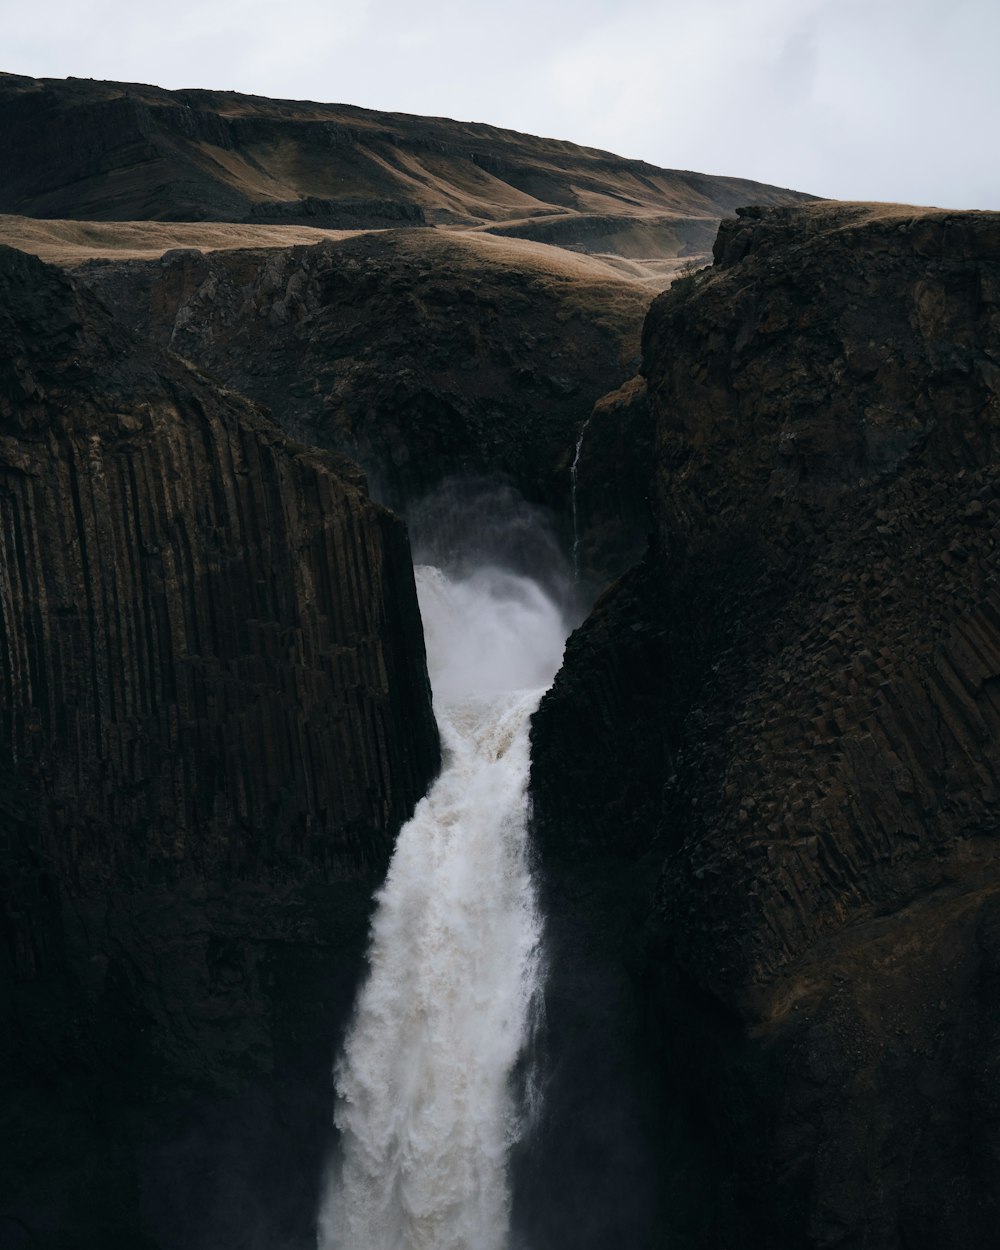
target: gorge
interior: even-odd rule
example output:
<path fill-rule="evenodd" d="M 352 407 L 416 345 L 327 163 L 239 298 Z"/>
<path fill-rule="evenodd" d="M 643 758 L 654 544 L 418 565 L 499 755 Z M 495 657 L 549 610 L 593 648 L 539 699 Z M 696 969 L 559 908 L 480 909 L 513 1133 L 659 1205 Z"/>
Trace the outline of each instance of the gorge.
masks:
<path fill-rule="evenodd" d="M 3 76 L 0 105 L 8 167 L 0 252 L 0 884 L 2 888 L 0 1242 L 18 1250 L 236 1250 L 453 1250 L 733 1250 L 973 1250 L 993 1244 L 1000 1200 L 1000 585 L 1000 214 L 819 201 L 795 192 L 674 171 L 486 127 L 233 95 Z"/>

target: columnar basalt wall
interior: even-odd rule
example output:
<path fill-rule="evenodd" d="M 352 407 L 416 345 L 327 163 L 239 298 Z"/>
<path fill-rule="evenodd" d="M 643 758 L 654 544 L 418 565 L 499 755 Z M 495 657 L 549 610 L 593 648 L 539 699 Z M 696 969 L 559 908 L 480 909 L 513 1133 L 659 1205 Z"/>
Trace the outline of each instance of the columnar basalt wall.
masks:
<path fill-rule="evenodd" d="M 30 1229 L 38 1244 L 72 1231 L 81 1247 L 109 1233 L 143 1229 L 161 1245 L 215 1245 L 257 1220 L 309 1223 L 322 1150 L 326 1071 L 359 967 L 370 891 L 385 869 L 395 833 L 437 770 L 439 754 L 406 532 L 396 517 L 370 502 L 361 473 L 348 461 L 295 444 L 242 398 L 218 388 L 186 363 L 124 331 L 91 295 L 32 257 L 0 251 L 0 744 L 4 934 L 2 975 L 12 1026 L 4 1036 L 4 1075 L 11 1088 L 3 1192 L 12 1228 Z M 310 1086 L 316 1107 L 297 1127 L 302 1175 L 281 1195 L 293 1161 L 280 1162 L 292 1124 L 276 1130 L 269 1120 Z M 212 1157 L 217 1186 L 207 1206 L 178 1202 Z M 261 1187 L 249 1206 L 239 1191 Z"/>
<path fill-rule="evenodd" d="M 660 1123 L 646 1131 L 656 1166 L 646 1186 L 675 1245 L 954 1247 L 989 1244 L 1000 1177 L 1000 1107 L 988 1074 L 1000 1063 L 996 936 L 1000 902 L 1000 464 L 1000 217 L 880 206 L 820 205 L 798 209 L 748 210 L 720 230 L 714 267 L 681 281 L 655 302 L 644 327 L 644 372 L 656 430 L 653 542 L 644 562 L 609 592 L 568 646 L 566 666 L 534 722 L 534 781 L 537 821 L 563 943 L 579 960 L 606 958 L 609 941 L 619 941 L 618 977 L 630 987 L 635 1018 L 627 1043 L 658 1076 Z M 650 902 L 637 868 L 657 864 L 661 881 Z M 561 884 L 567 874 L 590 884 L 577 898 Z M 597 935 L 587 913 L 611 918 Z"/>
<path fill-rule="evenodd" d="M 8 323 L 28 299 L 36 322 L 8 327 L 10 359 L 5 380 L 2 592 L 4 746 L 10 760 L 35 775 L 51 811 L 44 853 L 83 880 L 122 870 L 156 880 L 180 864 L 238 872 L 297 855 L 321 864 L 385 862 L 392 835 L 435 767 L 436 746 L 405 534 L 398 520 L 370 502 L 351 463 L 294 444 L 237 397 L 221 393 L 192 370 L 149 349 L 145 357 L 54 272 L 8 252 L 4 272 Z"/>

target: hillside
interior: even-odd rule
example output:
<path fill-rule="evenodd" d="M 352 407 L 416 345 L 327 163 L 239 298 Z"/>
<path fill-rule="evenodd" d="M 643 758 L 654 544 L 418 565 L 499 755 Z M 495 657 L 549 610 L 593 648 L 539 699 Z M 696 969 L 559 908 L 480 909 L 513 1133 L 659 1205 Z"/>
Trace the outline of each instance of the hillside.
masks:
<path fill-rule="evenodd" d="M 671 258 L 707 254 L 720 218 L 742 204 L 779 204 L 811 197 L 751 181 L 666 169 L 562 141 L 531 136 L 482 124 L 371 111 L 346 105 L 274 100 L 232 93 L 195 90 L 169 91 L 149 86 L 75 79 L 35 79 L 5 74 L 0 75 L 0 163 L 6 172 L 0 192 L 0 212 L 35 217 L 114 221 L 151 220 L 294 224 L 340 229 L 417 225 L 480 230 L 638 261 L 669 272 Z"/>
<path fill-rule="evenodd" d="M 48 263 L 64 266 L 73 266 L 89 260 L 157 259 L 170 250 L 191 249 L 207 251 L 289 247 L 352 237 L 360 231 L 328 230 L 302 225 L 277 226 L 236 223 L 170 222 L 151 221 L 109 222 L 69 219 L 40 219 L 15 215 L 0 215 L 0 243 L 29 253 Z"/>

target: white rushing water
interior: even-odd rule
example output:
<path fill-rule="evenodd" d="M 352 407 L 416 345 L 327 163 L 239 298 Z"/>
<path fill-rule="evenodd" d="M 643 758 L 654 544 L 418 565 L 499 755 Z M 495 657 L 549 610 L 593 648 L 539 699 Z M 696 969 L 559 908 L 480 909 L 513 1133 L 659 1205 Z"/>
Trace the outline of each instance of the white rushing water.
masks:
<path fill-rule="evenodd" d="M 529 718 L 560 662 L 566 628 L 559 609 L 533 580 L 492 568 L 455 581 L 428 565 L 416 570 L 437 717 L 445 751 L 442 773 L 400 834 L 374 919 L 369 953 L 370 971 L 335 1071 L 337 1124 L 343 1143 L 320 1213 L 319 1250 L 504 1250 L 508 1243 L 509 1205 L 507 1158 L 524 1116 L 512 1089 L 511 1074 L 527 1039 L 540 970 L 540 920 L 527 860 L 526 821 Z"/>

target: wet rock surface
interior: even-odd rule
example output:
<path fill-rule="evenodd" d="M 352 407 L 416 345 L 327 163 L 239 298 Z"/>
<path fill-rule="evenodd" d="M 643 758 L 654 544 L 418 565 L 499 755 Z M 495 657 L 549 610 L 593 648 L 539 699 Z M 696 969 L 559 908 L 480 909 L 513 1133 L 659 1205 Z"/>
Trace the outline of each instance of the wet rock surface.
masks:
<path fill-rule="evenodd" d="M 582 427 L 570 463 L 575 486 L 573 505 L 574 538 L 573 561 L 580 588 L 592 597 L 642 559 L 652 528 L 654 425 L 644 379 L 635 376 L 614 391 L 600 398 Z"/>
<path fill-rule="evenodd" d="M 657 1213 L 635 1245 L 965 1247 L 990 1245 L 1000 1170 L 1000 1112 L 993 1075 L 1000 1063 L 997 979 L 1000 609 L 1000 373 L 1000 217 L 880 206 L 821 205 L 793 210 L 753 210 L 721 228 L 714 267 L 677 284 L 654 303 L 644 329 L 644 374 L 655 427 L 654 541 L 643 563 L 612 587 L 568 645 L 565 666 L 535 719 L 532 753 L 536 817 L 552 905 L 553 968 L 610 965 L 633 1026 L 608 1023 L 601 992 L 578 998 L 573 1020 L 557 972 L 553 987 L 552 1035 L 571 1039 L 554 1079 L 548 1142 L 580 1139 L 579 1111 L 567 1094 L 587 1049 L 602 1046 L 633 1104 L 629 1131 L 645 1134 L 658 1165 L 643 1175 L 617 1164 L 609 1180 L 599 1132 L 588 1134 L 595 1208 L 631 1191 Z M 535 1184 L 566 1222 L 573 1179 L 536 1161 Z M 660 881 L 650 901 L 647 874 L 656 863 Z"/>
<path fill-rule="evenodd" d="M 250 403 L 220 388 L 188 364 L 125 331 L 85 289 L 34 259 L 5 248 L 0 253 L 0 604 L 2 625 L 0 815 L 3 1134 L 0 1240 L 15 1246 L 307 1244 L 330 1114 L 329 1067 L 361 965 L 371 890 L 385 870 L 394 836 L 437 768 L 439 756 L 406 532 L 396 517 L 371 502 L 354 464 L 293 442 Z"/>

